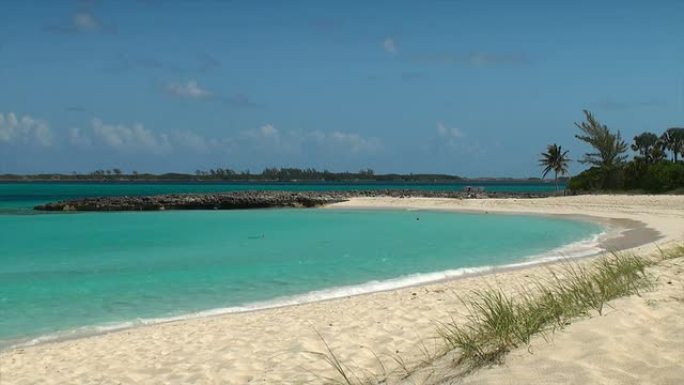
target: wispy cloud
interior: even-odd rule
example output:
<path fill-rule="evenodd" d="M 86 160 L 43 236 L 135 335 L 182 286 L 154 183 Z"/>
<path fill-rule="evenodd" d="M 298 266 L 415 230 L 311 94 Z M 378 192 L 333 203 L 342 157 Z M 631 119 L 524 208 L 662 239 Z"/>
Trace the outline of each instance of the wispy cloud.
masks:
<path fill-rule="evenodd" d="M 210 153 L 215 150 L 221 151 L 227 145 L 231 143 L 230 139 L 225 139 L 221 140 L 213 138 L 208 138 L 200 134 L 189 131 L 175 131 L 170 136 L 171 141 L 175 147 L 185 148 L 195 153 Z"/>
<path fill-rule="evenodd" d="M 70 106 L 64 107 L 65 111 L 74 112 L 85 112 L 86 110 L 83 106 L 77 105 L 72 105 Z"/>
<path fill-rule="evenodd" d="M 213 93 L 201 87 L 196 80 L 190 80 L 184 83 L 168 83 L 165 89 L 168 94 L 175 96 L 184 98 L 197 99 L 204 99 L 212 97 Z"/>
<path fill-rule="evenodd" d="M 27 115 L 18 118 L 14 113 L 10 112 L 5 115 L 0 112 L 0 143 L 21 143 L 36 144 L 40 146 L 47 147 L 53 145 L 53 134 L 46 122 Z"/>
<path fill-rule="evenodd" d="M 394 38 L 391 37 L 387 37 L 383 42 L 383 49 L 388 53 L 392 54 L 396 54 L 398 53 L 398 49 L 397 44 Z"/>
<path fill-rule="evenodd" d="M 300 153 L 303 145 L 302 138 L 297 132 L 291 131 L 282 132 L 271 124 L 266 124 L 259 127 L 242 131 L 237 139 L 241 148 L 249 148 L 253 150 L 271 153 L 288 154 L 295 154 Z"/>
<path fill-rule="evenodd" d="M 85 12 L 76 12 L 73 16 L 72 24 L 74 28 L 80 31 L 95 31 L 100 29 L 100 24 L 93 14 Z"/>
<path fill-rule="evenodd" d="M 199 70 L 204 73 L 213 71 L 219 68 L 222 64 L 220 60 L 214 56 L 210 54 L 206 53 L 202 53 L 197 56 L 198 66 L 199 64 Z"/>
<path fill-rule="evenodd" d="M 102 32 L 106 32 L 111 33 L 116 32 L 116 28 L 112 25 L 106 25 L 101 22 L 91 10 L 87 9 L 82 9 L 71 14 L 69 19 L 53 24 L 47 25 L 44 29 L 44 31 L 62 34 L 78 34 Z"/>
<path fill-rule="evenodd" d="M 169 132 L 160 132 L 144 127 L 141 123 L 127 124 L 114 124 L 106 123 L 99 119 L 93 119 L 88 129 L 73 128 L 69 129 L 69 142 L 74 148 L 99 151 L 106 150 L 121 153 L 155 155 L 186 152 L 194 154 L 233 154 L 237 156 L 250 157 L 258 156 L 264 159 L 274 159 L 273 157 L 283 160 L 302 158 L 319 159 L 351 158 L 363 154 L 375 154 L 383 150 L 382 142 L 376 138 L 369 138 L 353 132 L 312 130 L 280 130 L 270 123 L 218 138 L 208 137 L 198 132 L 177 130 Z"/>
<path fill-rule="evenodd" d="M 484 149 L 480 146 L 476 140 L 468 139 L 468 137 L 464 131 L 457 127 L 450 127 L 446 124 L 438 120 L 434 133 L 427 143 L 429 143 L 423 148 L 432 153 L 442 153 L 471 154 L 480 154 L 484 152 Z"/>
<path fill-rule="evenodd" d="M 380 140 L 376 138 L 367 138 L 355 133 L 351 133 L 338 131 L 328 132 L 315 131 L 310 134 L 317 144 L 327 146 L 338 147 L 353 154 L 364 153 L 372 153 L 381 150 L 383 146 Z"/>
<path fill-rule="evenodd" d="M 256 108 L 261 106 L 252 100 L 247 94 L 239 93 L 228 96 L 222 95 L 209 90 L 202 86 L 195 80 L 190 80 L 186 82 L 175 82 L 167 83 L 164 88 L 164 92 L 174 97 L 190 99 L 211 101 L 225 106 L 231 108 Z"/>
<path fill-rule="evenodd" d="M 239 93 L 232 96 L 226 97 L 219 97 L 218 100 L 223 101 L 228 107 L 243 108 L 251 108 L 262 107 L 262 106 L 253 101 L 247 94 Z"/>
<path fill-rule="evenodd" d="M 460 141 L 465 135 L 459 128 L 455 127 L 448 127 L 441 122 L 437 122 L 437 126 L 436 131 L 439 138 L 449 145 L 453 145 Z"/>
<path fill-rule="evenodd" d="M 91 128 L 89 132 L 83 131 L 77 128 L 70 129 L 70 140 L 71 144 L 81 147 L 88 147 L 98 145 L 98 144 L 118 151 L 129 152 L 138 152 L 156 154 L 161 154 L 170 152 L 173 148 L 167 134 L 160 134 L 145 128 L 141 123 L 135 123 L 131 125 L 117 124 L 108 124 L 96 118 L 91 121 Z"/>
<path fill-rule="evenodd" d="M 272 125 L 268 124 L 254 129 L 243 131 L 242 139 L 255 145 L 256 147 L 273 151 L 295 154 L 303 154 L 308 150 L 315 149 L 337 153 L 341 152 L 354 154 L 365 153 L 371 153 L 382 149 L 382 142 L 376 138 L 367 138 L 355 133 L 336 131 L 329 132 L 318 130 L 309 131 L 301 130 L 295 130 L 281 131 Z"/>
<path fill-rule="evenodd" d="M 313 28 L 321 32 L 330 32 L 335 31 L 341 28 L 344 22 L 341 19 L 329 17 L 321 17 L 310 20 L 308 24 Z"/>
<path fill-rule="evenodd" d="M 621 101 L 616 99 L 610 98 L 606 98 L 601 100 L 596 103 L 597 107 L 607 110 L 614 110 L 616 111 L 652 107 L 662 105 L 664 101 L 660 100 L 654 99 L 630 101 Z"/>
<path fill-rule="evenodd" d="M 425 78 L 425 74 L 423 72 L 409 71 L 404 71 L 406 72 L 402 72 L 400 76 L 402 80 L 406 81 L 417 80 Z"/>
<path fill-rule="evenodd" d="M 413 56 L 412 60 L 423 63 L 437 63 L 457 65 L 480 66 L 503 65 L 521 65 L 529 63 L 529 58 L 523 52 L 496 53 L 482 52 L 473 52 L 464 54 L 452 53 L 422 54 Z"/>
<path fill-rule="evenodd" d="M 74 128 L 69 129 L 69 143 L 76 148 L 100 150 L 107 149 L 123 153 L 138 153 L 154 155 L 164 155 L 180 150 L 184 150 L 199 154 L 204 153 L 209 153 L 215 150 L 222 150 L 231 141 L 227 138 L 221 140 L 213 138 L 208 138 L 195 132 L 178 130 L 169 133 L 156 131 L 145 127 L 141 123 L 125 124 L 115 124 L 105 123 L 100 119 L 96 118 L 91 121 L 91 125 L 88 129 Z"/>
<path fill-rule="evenodd" d="M 174 63 L 170 62 L 151 56 L 144 56 L 134 57 L 127 55 L 119 54 L 110 61 L 106 63 L 104 70 L 108 72 L 124 72 L 138 69 L 143 70 L 152 70 L 150 71 L 164 70 L 170 72 L 179 73 L 185 71 L 182 67 Z"/>
<path fill-rule="evenodd" d="M 93 144 L 91 137 L 81 129 L 73 127 L 69 129 L 69 143 L 74 146 L 83 148 L 85 147 L 89 147 Z"/>

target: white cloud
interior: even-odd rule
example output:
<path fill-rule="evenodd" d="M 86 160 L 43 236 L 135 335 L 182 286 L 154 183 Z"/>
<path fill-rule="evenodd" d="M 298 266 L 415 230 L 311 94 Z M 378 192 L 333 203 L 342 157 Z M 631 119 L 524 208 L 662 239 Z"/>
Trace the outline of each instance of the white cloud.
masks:
<path fill-rule="evenodd" d="M 112 125 L 103 123 L 100 119 L 92 119 L 92 132 L 95 138 L 100 142 L 114 149 L 129 151 L 140 151 L 149 152 L 157 154 L 169 152 L 173 149 L 167 134 L 157 134 L 150 130 L 144 128 L 142 124 L 136 123 L 131 126 L 121 125 Z"/>
<path fill-rule="evenodd" d="M 441 122 L 437 122 L 437 133 L 439 137 L 448 141 L 456 141 L 461 139 L 464 137 L 464 133 L 459 129 L 455 127 L 450 128 L 446 126 Z"/>
<path fill-rule="evenodd" d="M 274 127 L 274 126 L 270 124 L 266 124 L 256 129 L 244 131 L 248 136 L 259 139 L 270 140 L 280 140 L 280 134 L 279 130 Z"/>
<path fill-rule="evenodd" d="M 318 131 L 311 134 L 319 144 L 341 148 L 352 153 L 373 152 L 382 148 L 380 141 L 375 138 L 365 138 L 355 133 L 349 133 L 337 131 L 330 133 L 323 133 Z"/>
<path fill-rule="evenodd" d="M 241 147 L 251 148 L 262 151 L 293 154 L 298 154 L 302 152 L 302 148 L 304 137 L 300 131 L 290 131 L 282 132 L 271 124 L 266 124 L 257 128 L 243 131 L 238 138 Z"/>
<path fill-rule="evenodd" d="M 90 129 L 70 128 L 69 133 L 69 141 L 74 147 L 87 148 L 98 146 L 124 152 L 139 152 L 154 154 L 166 154 L 178 149 L 185 149 L 195 153 L 208 153 L 214 150 L 227 148 L 232 142 L 230 138 L 221 139 L 207 138 L 199 134 L 189 131 L 174 131 L 169 134 L 148 129 L 138 122 L 132 125 L 108 124 L 97 118 L 92 120 Z"/>
<path fill-rule="evenodd" d="M 470 140 L 466 140 L 466 135 L 463 131 L 456 127 L 449 127 L 441 122 L 437 122 L 436 135 L 432 138 L 431 147 L 426 147 L 429 151 L 456 150 L 460 153 L 466 153 L 470 154 L 483 153 L 483 149 L 476 141 Z"/>
<path fill-rule="evenodd" d="M 69 140 L 72 145 L 79 147 L 89 147 L 93 144 L 91 138 L 86 135 L 80 128 L 70 128 L 69 133 Z"/>
<path fill-rule="evenodd" d="M 197 153 L 207 153 L 218 148 L 222 145 L 230 142 L 230 140 L 221 140 L 210 138 L 205 138 L 204 136 L 188 131 L 176 131 L 171 134 L 171 140 L 175 146 L 187 148 Z"/>
<path fill-rule="evenodd" d="M 99 29 L 100 25 L 96 18 L 91 13 L 83 12 L 78 12 L 73 15 L 72 22 L 74 28 L 79 31 L 94 31 Z"/>
<path fill-rule="evenodd" d="M 166 88 L 166 91 L 173 96 L 184 97 L 195 99 L 199 99 L 211 97 L 212 93 L 205 89 L 199 86 L 199 84 L 195 80 L 191 80 L 185 83 L 169 83 Z"/>
<path fill-rule="evenodd" d="M 358 134 L 338 131 L 329 132 L 325 132 L 317 130 L 313 131 L 293 130 L 282 132 L 270 124 L 267 124 L 255 129 L 249 130 L 243 132 L 243 139 L 249 141 L 258 148 L 265 148 L 271 151 L 275 151 L 287 153 L 301 153 L 314 150 L 328 150 L 341 151 L 347 153 L 371 152 L 382 148 L 380 141 L 374 138 L 365 138 Z"/>
<path fill-rule="evenodd" d="M 93 32 L 98 32 L 103 30 L 114 31 L 112 28 L 104 28 L 92 12 L 86 11 L 80 11 L 74 13 L 70 19 L 56 24 L 45 27 L 46 31 L 63 34 L 73 34 Z"/>
<path fill-rule="evenodd" d="M 385 51 L 391 54 L 396 54 L 398 53 L 398 49 L 395 41 L 394 38 L 388 37 L 383 42 L 383 47 Z"/>
<path fill-rule="evenodd" d="M 32 142 L 45 147 L 53 145 L 53 135 L 48 125 L 44 121 L 36 119 L 30 116 L 26 115 L 18 119 L 14 113 L 10 112 L 6 116 L 0 113 L 0 143 L 6 143 L 23 142 L 27 143 Z"/>
<path fill-rule="evenodd" d="M 482 52 L 473 52 L 471 53 L 446 53 L 424 54 L 413 56 L 413 60 L 423 63 L 440 63 L 458 65 L 480 66 L 497 65 L 521 65 L 528 64 L 530 60 L 527 55 L 523 52 L 496 53 Z"/>
<path fill-rule="evenodd" d="M 379 139 L 364 137 L 356 133 L 333 131 L 280 130 L 271 124 L 267 124 L 240 132 L 236 135 L 213 139 L 191 131 L 173 131 L 167 134 L 148 129 L 138 123 L 130 125 L 108 124 L 99 119 L 93 119 L 90 129 L 73 128 L 69 130 L 69 141 L 75 148 L 108 149 L 124 153 L 144 153 L 154 155 L 161 155 L 186 151 L 193 154 L 232 154 L 236 156 L 262 157 L 286 161 L 303 157 L 312 159 L 342 157 L 350 157 L 361 154 L 373 154 L 383 148 Z"/>

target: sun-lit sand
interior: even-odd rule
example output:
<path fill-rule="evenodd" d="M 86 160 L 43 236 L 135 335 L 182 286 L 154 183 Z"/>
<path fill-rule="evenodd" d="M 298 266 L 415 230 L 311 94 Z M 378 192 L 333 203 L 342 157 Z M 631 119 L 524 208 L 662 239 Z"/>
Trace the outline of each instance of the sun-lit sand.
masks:
<path fill-rule="evenodd" d="M 414 367 L 437 349 L 436 328 L 439 322 L 459 317 L 463 307 L 458 296 L 473 289 L 493 285 L 512 291 L 521 282 L 548 274 L 548 265 L 537 265 L 425 285 L 302 305 L 138 327 L 90 337 L 16 348 L 0 353 L 0 384 L 274 384 L 325 383 L 327 378 L 339 378 L 319 353 L 327 352 L 322 336 L 338 358 L 359 376 L 378 376 L 387 370 L 397 379 L 403 365 Z M 656 280 L 655 289 L 649 293 L 615 300 L 605 315 L 576 321 L 547 340 L 540 337 L 534 340 L 529 350 L 525 347 L 510 353 L 502 365 L 485 369 L 458 379 L 458 383 L 487 384 L 679 384 L 684 375 L 684 259 L 680 258 L 659 264 L 651 270 Z M 632 248 L 639 253 L 652 253 L 656 244 L 664 247 L 684 240 L 684 196 L 579 196 L 563 198 L 462 200 L 407 198 L 361 198 L 335 205 L 331 209 L 356 208 L 408 208 L 592 216 L 615 228 L 628 227 L 603 244 L 610 248 Z M 450 368 L 442 361 L 421 369 L 433 373 L 424 383 L 433 383 L 449 376 Z"/>

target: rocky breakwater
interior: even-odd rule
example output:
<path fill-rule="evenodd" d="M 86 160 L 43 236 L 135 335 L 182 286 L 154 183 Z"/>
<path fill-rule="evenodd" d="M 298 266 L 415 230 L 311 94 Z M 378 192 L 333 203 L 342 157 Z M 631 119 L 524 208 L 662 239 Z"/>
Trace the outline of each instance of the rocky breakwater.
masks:
<path fill-rule="evenodd" d="M 367 190 L 363 191 L 328 191 L 306 192 L 264 191 L 247 191 L 207 194 L 177 194 L 146 196 L 122 196 L 96 197 L 62 201 L 36 206 L 34 210 L 49 211 L 150 211 L 173 210 L 218 210 L 295 207 L 316 207 L 344 201 L 354 197 L 397 197 L 401 198 L 412 197 L 455 198 L 461 199 L 470 198 L 501 198 L 506 197 L 529 198 L 548 196 L 548 194 L 540 193 L 477 193 L 458 191 L 389 190 Z"/>
<path fill-rule="evenodd" d="M 150 211 L 173 210 L 221 210 L 282 207 L 315 207 L 338 202 L 344 200 L 333 195 L 316 193 L 264 192 L 238 192 L 214 194 L 178 194 L 147 196 L 125 196 L 97 197 L 62 201 L 36 206 L 34 210 L 51 211 Z"/>

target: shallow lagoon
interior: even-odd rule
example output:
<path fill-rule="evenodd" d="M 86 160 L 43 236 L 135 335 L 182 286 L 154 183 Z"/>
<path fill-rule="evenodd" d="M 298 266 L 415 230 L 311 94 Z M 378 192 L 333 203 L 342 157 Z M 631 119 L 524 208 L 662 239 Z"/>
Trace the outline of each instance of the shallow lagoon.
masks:
<path fill-rule="evenodd" d="M 218 309 L 229 311 L 327 298 L 400 286 L 459 274 L 467 269 L 526 261 L 567 244 L 591 238 L 603 230 L 596 224 L 550 217 L 411 211 L 370 211 L 326 209 L 281 210 L 50 214 L 30 215 L 0 215 L 0 242 L 3 246 L 0 263 L 0 339 L 4 345 L 38 336 L 68 331 L 82 333 L 105 327 L 115 327 Z"/>

